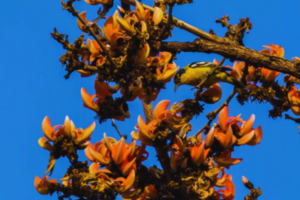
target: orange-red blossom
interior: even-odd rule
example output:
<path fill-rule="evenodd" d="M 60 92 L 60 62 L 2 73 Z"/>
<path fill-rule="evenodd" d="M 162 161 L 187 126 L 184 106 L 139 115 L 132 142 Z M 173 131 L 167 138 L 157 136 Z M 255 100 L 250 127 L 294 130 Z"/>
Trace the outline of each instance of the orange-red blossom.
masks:
<path fill-rule="evenodd" d="M 34 181 L 34 185 L 36 189 L 40 194 L 45 195 L 49 194 L 50 193 L 50 189 L 49 191 L 51 184 L 52 184 L 56 185 L 57 179 L 46 180 L 50 177 L 49 176 L 45 176 L 41 179 L 37 176 L 36 176 Z"/>
<path fill-rule="evenodd" d="M 290 103 L 290 107 L 292 111 L 295 115 L 300 116 L 300 95 L 298 91 L 294 85 L 292 85 L 288 93 L 288 98 Z"/>
<path fill-rule="evenodd" d="M 163 121 L 167 122 L 170 126 L 171 124 L 173 129 L 179 130 L 184 125 L 185 121 L 179 114 L 176 113 L 180 112 L 183 108 L 180 102 L 178 105 L 174 104 L 171 109 L 172 110 L 166 110 L 170 103 L 170 101 L 168 100 L 161 100 L 157 105 L 154 110 L 153 115 L 154 113 L 154 120 L 146 124 L 142 117 L 140 115 L 138 118 L 138 133 L 134 132 L 133 133 L 135 134 L 132 134 L 133 138 L 138 139 L 144 144 L 151 146 L 153 146 L 154 145 L 153 140 L 154 142 L 155 138 L 154 132 L 156 131 L 157 127 L 158 124 Z"/>
<path fill-rule="evenodd" d="M 112 94 L 109 90 L 110 86 L 105 82 L 103 82 L 95 81 L 95 85 L 94 86 L 96 92 L 97 93 L 91 96 L 88 93 L 83 87 L 81 90 L 81 95 L 84 102 L 84 107 L 86 107 L 96 112 L 98 112 L 100 108 L 99 106 L 105 101 L 105 96 L 112 96 Z M 114 119 L 118 120 L 123 121 L 126 119 L 124 118 L 129 118 L 130 116 L 129 112 L 127 110 L 126 114 L 124 111 L 123 114 L 120 116 L 115 116 Z M 96 96 L 96 101 L 94 101 L 94 99 Z M 122 109 L 124 108 L 120 107 L 121 110 L 124 110 Z"/>
<path fill-rule="evenodd" d="M 44 137 L 40 138 L 38 142 L 41 147 L 52 151 L 53 147 L 49 142 L 54 141 L 60 136 L 61 137 L 65 137 L 69 138 L 79 145 L 84 145 L 89 139 L 90 141 L 90 136 L 94 130 L 96 125 L 94 121 L 90 126 L 85 129 L 80 128 L 76 128 L 73 122 L 73 121 L 70 120 L 68 116 L 66 116 L 65 120 L 64 125 L 57 125 L 53 127 L 52 126 L 51 124 L 48 116 L 46 116 L 43 121 L 42 124 L 42 128 L 44 135 Z"/>
<path fill-rule="evenodd" d="M 261 52 L 274 56 L 280 57 L 283 58 L 284 56 L 284 50 L 282 46 L 280 44 L 280 46 L 272 44 L 270 45 L 272 46 L 264 45 L 264 47 L 268 48 L 270 48 L 261 50 Z M 276 71 L 275 71 L 264 68 L 261 68 L 262 78 L 267 81 L 274 81 L 276 77 L 281 73 Z M 272 50 L 268 50 L 270 49 L 271 49 Z"/>
<path fill-rule="evenodd" d="M 104 134 L 104 139 L 101 141 L 96 143 L 95 146 L 90 143 L 85 150 L 85 155 L 90 161 L 99 163 L 102 167 L 108 165 L 112 162 L 119 168 L 123 175 L 128 175 L 131 170 L 137 170 L 137 165 L 136 163 L 137 159 L 142 161 L 148 158 L 148 154 L 145 150 L 145 146 L 137 146 L 134 139 L 131 144 L 126 144 L 123 138 L 117 142 L 114 138 L 110 137 L 106 137 L 106 134 Z"/>

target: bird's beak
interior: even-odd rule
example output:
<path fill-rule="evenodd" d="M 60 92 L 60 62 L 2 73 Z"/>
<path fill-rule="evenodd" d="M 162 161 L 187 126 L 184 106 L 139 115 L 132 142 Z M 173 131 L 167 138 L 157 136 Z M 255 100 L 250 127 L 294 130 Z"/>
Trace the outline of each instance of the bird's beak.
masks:
<path fill-rule="evenodd" d="M 175 85 L 175 87 L 174 91 L 176 92 L 177 89 L 180 84 L 179 83 Z"/>

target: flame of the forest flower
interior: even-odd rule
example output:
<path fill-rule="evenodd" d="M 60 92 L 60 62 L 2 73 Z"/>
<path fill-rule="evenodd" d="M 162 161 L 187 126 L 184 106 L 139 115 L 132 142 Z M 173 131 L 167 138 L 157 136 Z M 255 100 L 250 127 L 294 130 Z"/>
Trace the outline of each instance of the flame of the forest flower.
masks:
<path fill-rule="evenodd" d="M 225 189 L 221 189 L 217 191 L 222 193 L 219 195 L 225 199 L 223 200 L 233 200 L 235 196 L 235 188 L 234 184 L 232 180 L 232 176 L 231 175 L 227 175 L 225 181 Z"/>
<path fill-rule="evenodd" d="M 79 15 L 87 25 L 90 25 L 92 22 L 91 21 L 87 21 L 86 16 L 86 11 L 84 11 L 79 14 Z M 84 25 L 79 19 L 78 17 L 77 19 L 77 24 L 80 30 L 84 32 L 86 32 L 85 28 L 84 30 Z"/>
<path fill-rule="evenodd" d="M 209 131 L 207 135 L 206 134 L 205 143 L 205 147 L 210 147 L 213 143 L 214 139 L 215 129 L 213 126 Z"/>
<path fill-rule="evenodd" d="M 47 180 L 49 176 L 45 176 L 41 179 L 37 176 L 36 176 L 34 181 L 34 185 L 36 189 L 40 194 L 45 195 L 49 194 L 50 193 L 49 186 L 52 184 L 58 184 L 56 183 L 57 179 L 55 179 Z"/>
<path fill-rule="evenodd" d="M 295 86 L 293 85 L 290 89 L 288 93 L 288 98 L 290 103 L 290 107 L 292 111 L 295 115 L 300 116 L 300 95 Z"/>
<path fill-rule="evenodd" d="M 162 73 L 158 67 L 157 70 L 157 81 L 160 82 L 164 83 L 169 82 L 170 82 L 173 77 L 174 77 L 176 73 L 179 68 L 179 66 L 175 66 L 177 65 L 173 62 L 174 63 L 171 63 L 164 65 Z"/>
<path fill-rule="evenodd" d="M 154 23 L 154 25 L 156 25 L 160 24 L 161 20 L 162 22 L 163 16 L 163 12 L 159 7 L 155 7 L 154 10 L 153 16 L 152 19 Z"/>
<path fill-rule="evenodd" d="M 126 179 L 122 177 L 117 177 L 119 178 L 115 179 L 116 182 L 120 182 L 121 186 L 120 184 L 120 192 L 122 193 L 128 191 L 133 185 L 135 181 L 135 170 L 131 170 L 129 174 Z"/>
<path fill-rule="evenodd" d="M 115 16 L 117 21 L 122 29 L 123 30 L 130 36 L 134 36 L 136 34 L 136 30 L 135 30 L 133 25 L 129 24 L 126 20 L 118 16 Z"/>
<path fill-rule="evenodd" d="M 220 156 L 214 158 L 215 162 L 219 164 L 221 166 L 223 166 L 229 169 L 230 166 L 233 165 L 240 163 L 243 159 L 241 158 L 239 159 L 231 158 L 231 151 L 229 150 L 225 150 L 227 151 L 223 151 Z"/>
<path fill-rule="evenodd" d="M 243 144 L 254 145 L 259 144 L 262 138 L 262 131 L 261 126 L 254 130 L 253 125 L 255 120 L 255 116 L 252 114 L 248 120 L 244 122 L 240 117 L 241 116 L 233 117 L 228 117 L 228 106 L 226 106 L 220 111 L 219 115 L 219 119 L 218 121 L 221 129 L 218 129 L 216 133 L 215 134 L 216 139 L 219 141 L 221 146 L 225 148 L 229 148 L 232 145 L 245 145 Z M 233 133 L 231 141 L 231 145 L 228 143 L 230 139 L 226 137 L 223 132 L 228 131 L 228 126 L 232 126 Z M 242 123 L 241 127 L 238 123 Z M 229 146 L 226 145 L 228 144 Z"/>
<path fill-rule="evenodd" d="M 222 95 L 222 91 L 221 86 L 217 83 L 216 83 L 212 85 L 206 90 L 201 94 L 201 96 L 205 103 L 212 104 L 217 102 L 221 99 Z"/>
<path fill-rule="evenodd" d="M 123 37 L 122 33 L 119 30 L 118 23 L 116 17 L 117 15 L 118 17 L 118 13 L 114 15 L 109 17 L 108 18 L 105 22 L 104 24 L 103 31 L 105 37 L 112 45 L 116 45 L 119 39 L 122 39 Z"/>
<path fill-rule="evenodd" d="M 52 126 L 50 120 L 48 116 L 46 116 L 43 121 L 42 124 L 42 128 L 45 137 L 40 138 L 39 141 L 38 141 L 41 147 L 49 150 L 52 149 L 52 145 L 48 142 L 53 141 L 55 141 L 58 135 L 59 136 L 70 138 L 76 142 L 77 144 L 81 144 L 86 142 L 86 141 L 90 139 L 90 136 L 94 130 L 96 125 L 94 121 L 90 126 L 85 129 L 79 128 L 76 129 L 75 125 L 74 125 L 73 121 L 70 120 L 68 116 L 66 116 L 65 120 L 64 125 L 57 125 L 53 127 Z"/>
<path fill-rule="evenodd" d="M 143 64 L 147 62 L 147 59 L 149 55 L 150 51 L 150 47 L 148 43 L 146 43 L 142 49 L 138 51 L 136 58 L 135 58 L 133 63 L 136 65 Z"/>
<path fill-rule="evenodd" d="M 261 50 L 261 52 L 274 56 L 280 57 L 283 58 L 284 56 L 284 50 L 282 46 L 280 44 L 280 46 L 272 44 L 270 45 L 272 46 L 264 45 L 264 47 L 269 48 L 272 50 L 266 49 Z M 275 71 L 264 68 L 261 68 L 262 77 L 267 81 L 274 81 L 276 77 L 281 73 L 276 71 Z"/>
<path fill-rule="evenodd" d="M 112 0 L 83 0 L 88 4 L 92 5 L 105 4 L 103 5 L 107 4 L 110 4 Z"/>

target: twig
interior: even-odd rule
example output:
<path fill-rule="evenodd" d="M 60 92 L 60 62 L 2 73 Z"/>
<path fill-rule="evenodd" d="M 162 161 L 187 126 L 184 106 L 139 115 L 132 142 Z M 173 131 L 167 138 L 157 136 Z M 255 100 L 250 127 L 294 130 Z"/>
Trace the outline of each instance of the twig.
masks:
<path fill-rule="evenodd" d="M 170 4 L 169 5 L 169 10 L 168 21 L 166 27 L 169 28 L 170 28 L 172 21 L 172 17 L 173 19 L 172 13 L 174 5 L 174 3 Z"/>
<path fill-rule="evenodd" d="M 121 138 L 123 137 L 126 141 L 127 138 L 127 135 L 123 135 L 120 131 L 115 123 L 114 119 L 112 118 L 111 117 L 112 123 L 112 125 L 116 130 Z"/>
<path fill-rule="evenodd" d="M 90 33 L 94 38 L 101 48 L 102 50 L 102 54 L 106 56 L 111 65 L 115 68 L 116 68 L 116 67 L 112 59 L 109 55 L 108 52 L 107 52 L 105 47 L 93 31 L 90 26 L 88 26 L 84 20 L 79 16 L 78 11 L 74 9 L 72 2 L 73 1 L 68 2 L 66 3 L 70 6 L 69 7 L 68 11 L 70 12 L 79 19 L 84 26 L 87 26 Z"/>
<path fill-rule="evenodd" d="M 168 149 L 161 145 L 157 145 L 156 147 L 155 145 L 156 154 L 157 152 L 157 157 L 159 161 L 160 162 L 165 174 L 169 183 L 170 179 L 171 180 L 170 160 L 168 154 Z M 154 118 L 152 104 L 147 104 L 143 102 L 143 107 L 146 119 L 146 123 L 147 123 L 151 122 Z"/>
<path fill-rule="evenodd" d="M 217 109 L 207 114 L 207 116 L 209 120 L 193 137 L 195 137 L 195 138 L 202 132 L 206 129 L 209 129 L 212 122 L 216 117 L 219 112 L 226 106 L 227 106 L 236 93 L 236 90 L 234 89 L 222 105 Z"/>
<path fill-rule="evenodd" d="M 98 21 L 104 17 L 109 10 L 109 7 L 105 6 L 104 5 L 103 10 L 98 17 L 94 20 L 93 19 L 93 23 L 97 23 Z"/>
<path fill-rule="evenodd" d="M 293 121 L 299 124 L 300 124 L 300 118 L 296 118 L 292 117 L 288 114 L 285 114 L 285 119 L 288 119 Z"/>
<path fill-rule="evenodd" d="M 196 93 L 195 99 L 198 100 L 199 96 L 199 95 L 202 91 L 205 83 L 216 70 L 223 64 L 226 58 L 224 57 L 223 57 L 219 64 L 211 71 L 205 79 L 201 81 L 201 82 L 197 87 L 198 89 Z"/>
<path fill-rule="evenodd" d="M 212 122 L 216 117 L 219 112 L 226 106 L 228 105 L 231 100 L 237 92 L 235 88 L 232 92 L 222 105 L 216 110 L 212 112 L 208 113 L 207 118 L 208 116 L 209 120 L 194 136 L 194 137 L 198 137 L 196 136 L 198 135 L 206 129 L 209 129 Z M 245 67 L 243 71 L 243 75 L 241 79 L 243 81 L 245 81 L 245 79 L 248 73 L 248 66 L 250 66 L 246 63 Z"/>
<path fill-rule="evenodd" d="M 174 17 L 172 17 L 172 24 L 173 24 L 178 27 L 178 28 L 183 29 L 195 35 L 205 39 L 219 43 L 230 43 L 230 41 L 228 41 L 223 38 L 211 34 L 201 30 L 193 26 L 188 24 L 185 22 L 178 19 Z M 135 1 L 131 0 L 120 0 L 123 2 L 131 5 L 135 5 Z M 154 12 L 154 8 L 144 4 L 141 5 L 146 9 L 151 10 L 149 11 Z M 163 22 L 164 23 L 168 23 L 168 19 L 164 19 Z"/>

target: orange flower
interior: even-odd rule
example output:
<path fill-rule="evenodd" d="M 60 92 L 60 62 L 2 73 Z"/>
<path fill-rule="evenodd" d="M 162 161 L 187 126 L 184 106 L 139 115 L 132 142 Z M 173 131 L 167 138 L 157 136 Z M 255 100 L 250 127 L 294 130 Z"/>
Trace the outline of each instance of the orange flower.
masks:
<path fill-rule="evenodd" d="M 94 130 L 96 125 L 94 121 L 89 127 L 87 127 L 84 131 L 81 127 L 76 129 L 74 123 L 70 120 L 68 116 L 66 116 L 65 120 L 64 125 L 57 125 L 53 127 L 52 126 L 51 124 L 48 116 L 46 116 L 43 121 L 42 123 L 42 127 L 44 134 L 45 137 L 40 138 L 39 143 L 41 147 L 47 149 L 51 148 L 50 141 L 55 141 L 58 136 L 70 138 L 76 142 L 78 144 L 82 144 L 86 142 L 86 141 L 90 139 L 90 136 Z M 56 130 L 54 129 L 59 128 Z"/>
<path fill-rule="evenodd" d="M 284 56 L 284 50 L 280 44 L 280 46 L 272 44 L 269 46 L 265 45 L 263 46 L 271 49 L 271 51 L 268 49 L 264 49 L 259 52 L 261 52 L 274 56 L 280 57 L 283 58 Z M 281 73 L 276 71 L 275 71 L 264 68 L 261 68 L 262 78 L 267 81 L 274 81 L 276 77 Z"/>
<path fill-rule="evenodd" d="M 255 115 L 252 114 L 248 120 L 244 122 L 239 116 L 237 117 L 228 117 L 228 106 L 225 106 L 220 112 L 218 121 L 221 128 L 221 130 L 219 130 L 215 133 L 215 137 L 219 140 L 221 146 L 225 148 L 229 148 L 232 144 L 239 145 L 245 145 L 243 144 L 254 145 L 259 144 L 262 138 L 262 130 L 260 125 L 255 131 L 252 127 L 254 123 L 255 119 Z M 228 132 L 228 126 L 232 126 L 232 131 Z M 227 132 L 225 135 L 224 136 L 223 131 L 227 131 Z M 229 135 L 233 136 L 230 140 Z M 226 135 L 228 133 L 233 133 L 233 134 Z M 238 123 L 242 123 L 241 127 Z"/>
<path fill-rule="evenodd" d="M 41 179 L 37 176 L 36 176 L 34 181 L 34 185 L 36 189 L 40 194 L 45 195 L 50 193 L 50 187 L 52 184 L 56 185 L 57 183 L 56 184 L 57 179 L 46 180 L 50 176 L 45 176 Z"/>
<path fill-rule="evenodd" d="M 276 71 L 275 71 L 264 68 L 261 68 L 262 78 L 267 81 L 274 81 L 276 77 L 281 73 Z"/>
<path fill-rule="evenodd" d="M 232 181 L 232 177 L 231 175 L 227 175 L 225 181 L 225 188 L 226 188 L 225 190 L 223 189 L 218 190 L 217 192 L 221 192 L 223 193 L 219 195 L 225 199 L 223 200 L 233 200 L 235 195 L 235 187 L 233 182 Z"/>
<path fill-rule="evenodd" d="M 150 47 L 148 43 L 146 43 L 142 49 L 137 52 L 137 56 L 135 58 L 133 62 L 134 65 L 137 65 L 146 64 L 148 56 L 149 56 L 150 51 Z"/>
<path fill-rule="evenodd" d="M 138 117 L 138 130 L 139 128 L 138 135 L 138 139 L 142 141 L 145 144 L 151 146 L 155 145 L 154 144 L 153 142 L 155 138 L 154 131 L 156 130 L 158 123 L 165 119 L 165 113 L 167 113 L 166 109 L 170 103 L 170 101 L 168 100 L 164 100 L 160 102 L 159 102 L 155 108 L 153 113 L 154 115 L 154 120 L 153 120 L 147 124 L 145 122 L 141 116 Z"/>
<path fill-rule="evenodd" d="M 129 190 L 133 185 L 135 181 L 135 170 L 132 169 L 126 179 L 122 177 L 117 177 L 119 178 L 115 179 L 116 186 L 117 184 L 119 187 L 119 192 L 121 193 L 125 193 L 123 192 L 129 191 Z"/>
<path fill-rule="evenodd" d="M 111 4 L 111 0 L 83 0 L 88 4 L 92 5 L 105 4 Z"/>
<path fill-rule="evenodd" d="M 222 95 L 222 91 L 221 86 L 217 83 L 216 83 L 212 85 L 206 90 L 202 93 L 200 95 L 202 96 L 200 96 L 205 103 L 212 104 L 217 102 L 221 99 Z"/>
<path fill-rule="evenodd" d="M 214 158 L 215 162 L 219 164 L 221 166 L 223 166 L 227 168 L 228 170 L 232 164 L 233 165 L 240 163 L 243 159 L 241 158 L 239 159 L 231 158 L 231 151 L 229 150 L 225 150 L 227 151 L 223 151 L 220 156 Z"/>
<path fill-rule="evenodd" d="M 282 46 L 280 44 L 280 46 L 272 44 L 270 45 L 272 46 L 264 45 L 263 47 L 269 48 L 269 49 L 265 49 L 261 50 L 261 52 L 271 55 L 283 58 L 284 56 L 284 50 Z M 271 51 L 269 50 L 270 49 L 271 49 Z"/>
<path fill-rule="evenodd" d="M 108 137 L 107 138 L 105 133 L 103 141 L 97 142 L 94 147 L 91 142 L 85 150 L 85 154 L 88 159 L 93 162 L 98 162 L 101 166 L 105 166 L 113 162 L 114 162 L 119 169 L 123 175 L 127 175 L 132 169 L 136 170 L 136 159 L 142 161 L 148 158 L 148 154 L 145 150 L 145 146 L 137 146 L 134 139 L 132 144 L 125 144 L 123 137 L 118 143 L 114 138 Z M 146 154 L 146 156 L 143 155 Z"/>
<path fill-rule="evenodd" d="M 86 16 L 86 11 L 84 11 L 79 14 L 79 15 L 87 25 L 90 25 L 92 22 L 91 21 L 87 21 Z M 84 32 L 86 32 L 85 28 L 84 30 L 84 25 L 79 19 L 78 17 L 77 19 L 77 24 L 80 30 Z"/>
<path fill-rule="evenodd" d="M 113 16 L 111 16 L 106 20 L 104 24 L 103 31 L 105 37 L 111 45 L 115 46 L 119 43 L 117 42 L 121 40 L 125 37 L 123 35 L 119 30 L 119 29 L 116 17 L 118 15 L 117 11 Z"/>
<path fill-rule="evenodd" d="M 300 95 L 298 91 L 294 85 L 290 88 L 290 89 L 288 93 L 288 98 L 290 103 L 290 107 L 293 113 L 298 116 L 300 115 Z"/>
<path fill-rule="evenodd" d="M 210 149 L 204 149 L 204 143 L 202 139 L 202 135 L 200 133 L 197 138 L 197 144 L 195 146 L 191 147 L 190 148 L 190 155 L 193 163 L 197 165 L 198 166 L 204 162 L 207 157 L 207 156 L 210 151 Z"/>
<path fill-rule="evenodd" d="M 176 73 L 179 68 L 179 66 L 175 66 L 177 65 L 173 62 L 174 63 L 169 63 L 164 65 L 162 73 L 158 67 L 157 70 L 157 81 L 163 83 L 170 82 L 173 77 L 174 77 Z"/>

